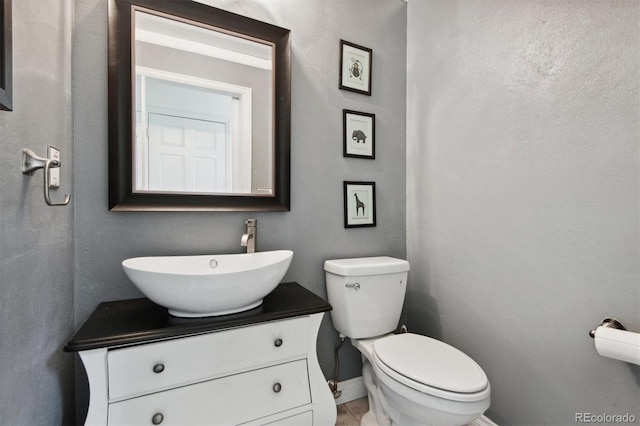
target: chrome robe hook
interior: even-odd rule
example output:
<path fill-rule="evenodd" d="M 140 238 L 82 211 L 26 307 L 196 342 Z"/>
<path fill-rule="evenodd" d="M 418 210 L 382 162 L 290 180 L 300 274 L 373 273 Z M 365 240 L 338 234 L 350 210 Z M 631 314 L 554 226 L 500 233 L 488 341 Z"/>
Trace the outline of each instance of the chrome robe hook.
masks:
<path fill-rule="evenodd" d="M 71 197 L 68 193 L 64 195 L 64 201 L 60 202 L 52 202 L 50 195 L 50 169 L 60 167 L 60 161 L 50 158 L 44 158 L 37 155 L 31 150 L 27 148 L 23 148 L 22 153 L 22 173 L 26 175 L 32 175 L 39 169 L 44 169 L 44 194 L 45 202 L 50 206 L 65 206 L 69 204 Z"/>

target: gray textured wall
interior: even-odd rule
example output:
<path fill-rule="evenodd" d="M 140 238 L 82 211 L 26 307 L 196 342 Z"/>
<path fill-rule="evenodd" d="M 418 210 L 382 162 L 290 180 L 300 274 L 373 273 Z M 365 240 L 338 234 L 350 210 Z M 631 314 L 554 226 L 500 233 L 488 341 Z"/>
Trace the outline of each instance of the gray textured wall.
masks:
<path fill-rule="evenodd" d="M 71 73 L 71 3 L 66 1 L 31 0 L 13 2 L 13 39 L 14 111 L 0 111 L 0 146 L 3 150 L 0 156 L 0 424 L 5 425 L 47 425 L 60 424 L 72 419 L 73 356 L 62 352 L 62 347 L 73 330 L 72 235 L 72 207 L 47 207 L 43 198 L 43 170 L 31 177 L 21 175 L 21 153 L 23 146 L 31 149 L 41 156 L 45 156 L 47 143 L 61 149 L 63 167 L 61 173 L 62 189 L 51 197 L 56 201 L 72 190 Z"/>
<path fill-rule="evenodd" d="M 326 258 L 383 254 L 405 257 L 405 207 L 406 3 L 399 1 L 377 0 L 338 1 L 312 0 L 301 3 L 295 0 L 261 1 L 215 1 L 210 4 L 292 30 L 292 195 L 291 213 L 109 213 L 107 204 L 107 0 L 77 0 L 75 14 L 74 73 L 75 237 L 75 258 L 76 324 L 80 324 L 99 302 L 141 296 L 123 273 L 120 262 L 128 257 L 149 255 L 239 252 L 245 217 L 258 218 L 258 250 L 287 248 L 296 252 L 285 280 L 296 281 L 321 296 L 326 297 L 323 264 Z M 374 52 L 373 93 L 371 97 L 338 90 L 339 42 L 341 38 L 372 48 Z M 376 161 L 343 158 L 342 153 L 342 108 L 358 110 L 376 114 Z M 347 229 L 343 227 L 343 180 L 371 180 L 376 182 L 377 208 L 377 228 Z M 319 353 L 323 369 L 327 375 L 333 371 L 333 348 L 336 343 L 335 333 L 327 319 L 321 330 Z M 347 349 L 341 371 L 344 378 L 359 375 L 359 358 Z"/>
<path fill-rule="evenodd" d="M 587 332 L 607 315 L 617 316 L 628 328 L 640 332 L 639 243 L 639 54 L 639 3 L 635 1 L 541 1 L 515 2 L 493 1 L 411 0 L 408 9 L 408 188 L 407 250 L 412 266 L 408 302 L 409 326 L 440 338 L 467 352 L 486 370 L 492 385 L 492 406 L 488 414 L 501 424 L 556 425 L 574 424 L 576 412 L 631 414 L 640 420 L 640 367 L 598 356 Z"/>

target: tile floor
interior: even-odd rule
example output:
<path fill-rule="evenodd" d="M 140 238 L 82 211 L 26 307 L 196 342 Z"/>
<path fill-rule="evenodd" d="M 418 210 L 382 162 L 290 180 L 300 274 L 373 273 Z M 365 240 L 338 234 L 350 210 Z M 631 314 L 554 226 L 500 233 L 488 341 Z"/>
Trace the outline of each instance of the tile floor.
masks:
<path fill-rule="evenodd" d="M 336 426 L 359 426 L 362 417 L 369 409 L 368 398 L 364 397 L 356 400 L 350 401 L 337 407 L 337 415 Z"/>

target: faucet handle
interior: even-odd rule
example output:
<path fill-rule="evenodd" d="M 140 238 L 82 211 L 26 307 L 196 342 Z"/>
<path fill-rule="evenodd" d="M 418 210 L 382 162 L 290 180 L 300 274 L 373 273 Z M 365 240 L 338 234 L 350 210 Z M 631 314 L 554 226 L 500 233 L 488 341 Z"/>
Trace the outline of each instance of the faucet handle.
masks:
<path fill-rule="evenodd" d="M 247 246 L 247 253 L 254 253 L 256 244 L 257 223 L 257 219 L 246 219 L 245 221 L 246 229 L 246 233 L 242 236 L 241 241 L 241 246 Z"/>

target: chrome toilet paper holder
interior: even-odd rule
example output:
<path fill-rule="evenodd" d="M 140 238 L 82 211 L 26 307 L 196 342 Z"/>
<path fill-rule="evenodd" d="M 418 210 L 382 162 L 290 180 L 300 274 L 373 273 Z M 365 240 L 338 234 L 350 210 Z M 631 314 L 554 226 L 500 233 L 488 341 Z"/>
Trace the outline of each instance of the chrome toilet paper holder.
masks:
<path fill-rule="evenodd" d="M 600 326 L 604 327 L 617 329 L 622 330 L 626 330 L 626 329 L 622 323 L 616 319 L 612 317 L 605 317 L 601 322 L 598 327 Z M 589 331 L 589 335 L 591 338 L 595 338 L 595 334 L 597 327 Z"/>

